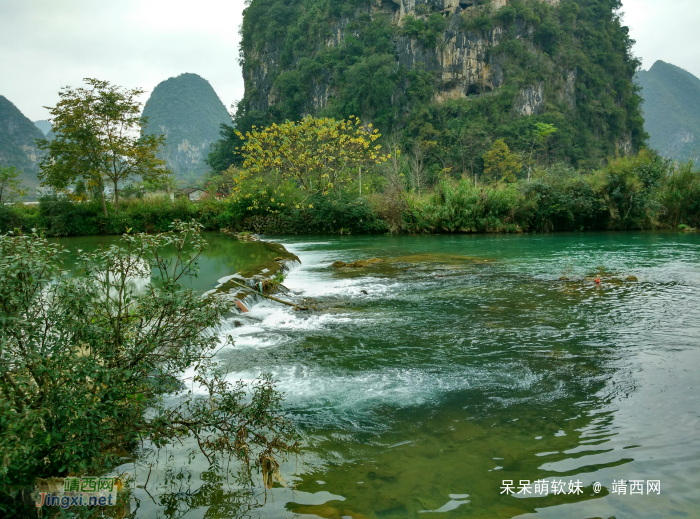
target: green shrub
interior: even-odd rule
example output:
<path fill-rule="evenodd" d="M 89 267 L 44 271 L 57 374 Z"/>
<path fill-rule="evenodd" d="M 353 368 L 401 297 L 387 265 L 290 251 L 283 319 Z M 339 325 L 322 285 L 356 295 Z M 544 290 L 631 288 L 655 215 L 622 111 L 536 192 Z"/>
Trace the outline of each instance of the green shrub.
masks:
<path fill-rule="evenodd" d="M 0 235 L 18 228 L 28 229 L 37 228 L 41 229 L 49 236 L 70 236 L 104 234 L 123 234 L 128 228 L 132 232 L 164 232 L 169 230 L 170 223 L 175 219 L 184 220 L 196 219 L 202 224 L 205 230 L 215 230 L 231 222 L 227 218 L 222 226 L 222 217 L 229 207 L 227 202 L 212 200 L 205 200 L 191 202 L 185 198 L 177 199 L 173 202 L 166 198 L 160 199 L 133 199 L 120 201 L 120 214 L 115 214 L 112 204 L 108 203 L 108 216 L 104 216 L 101 202 L 97 200 L 86 202 L 74 202 L 70 200 L 46 197 L 37 205 L 30 206 L 19 204 L 0 207 Z"/>
<path fill-rule="evenodd" d="M 516 209 L 519 205 L 520 192 L 513 185 L 494 187 L 476 187 L 469 181 L 463 180 L 455 184 L 446 180 L 440 183 L 428 204 L 416 210 L 419 217 L 415 231 L 448 232 L 505 232 L 516 231 L 520 229 L 514 217 Z"/>
<path fill-rule="evenodd" d="M 496 15 L 496 19 L 504 25 L 508 25 L 514 22 L 516 18 L 518 13 L 515 7 L 511 6 L 504 6 L 498 11 Z"/>
<path fill-rule="evenodd" d="M 700 226 L 700 170 L 695 169 L 692 161 L 672 167 L 667 176 L 663 177 L 660 200 L 665 210 L 665 220 L 673 227 L 681 227 L 681 223 L 695 227 Z"/>
<path fill-rule="evenodd" d="M 19 229 L 26 231 L 36 228 L 38 223 L 39 209 L 38 205 L 12 204 L 14 205 L 0 205 L 0 234 Z"/>
<path fill-rule="evenodd" d="M 611 161 L 606 168 L 593 176 L 592 181 L 596 186 L 598 194 L 606 201 L 610 215 L 610 227 L 620 229 L 647 229 L 656 226 L 661 215 L 661 205 L 659 199 L 661 180 L 669 167 L 662 158 L 643 149 L 638 156 L 619 158 Z"/>
<path fill-rule="evenodd" d="M 606 167 L 593 173 L 583 173 L 561 165 L 534 172 L 532 182 L 523 179 L 511 184 L 498 183 L 477 187 L 468 179 L 457 183 L 445 180 L 438 185 L 428 203 L 415 209 L 408 229 L 415 232 L 460 232 L 565 231 L 595 229 L 649 229 L 669 225 L 676 228 L 681 223 L 697 225 L 700 220 L 700 174 L 688 164 L 669 169 L 669 164 L 653 153 L 644 150 L 637 156 L 612 159 Z"/>

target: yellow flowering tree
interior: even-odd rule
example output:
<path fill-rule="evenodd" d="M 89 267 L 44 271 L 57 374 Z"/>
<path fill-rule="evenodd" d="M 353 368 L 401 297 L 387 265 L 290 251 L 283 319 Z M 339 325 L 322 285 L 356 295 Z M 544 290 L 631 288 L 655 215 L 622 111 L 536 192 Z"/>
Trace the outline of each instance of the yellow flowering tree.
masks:
<path fill-rule="evenodd" d="M 364 126 L 359 118 L 352 116 L 347 120 L 307 117 L 300 121 L 277 124 L 262 129 L 254 128 L 245 134 L 236 133 L 243 142 L 239 150 L 244 157 L 243 170 L 237 177 L 238 190 L 234 189 L 234 196 L 240 193 L 240 186 L 247 179 L 254 179 L 264 191 L 271 193 L 273 197 L 286 185 L 292 184 L 301 194 L 302 203 L 310 196 L 318 194 L 327 195 L 334 193 L 340 195 L 343 189 L 361 175 L 361 168 L 385 162 L 388 156 L 381 154 L 381 146 L 375 143 L 381 134 L 369 124 Z"/>
<path fill-rule="evenodd" d="M 487 177 L 493 178 L 507 182 L 514 182 L 517 180 L 516 175 L 523 167 L 522 162 L 517 154 L 511 152 L 503 138 L 495 141 L 491 149 L 483 155 L 484 165 L 484 172 Z"/>

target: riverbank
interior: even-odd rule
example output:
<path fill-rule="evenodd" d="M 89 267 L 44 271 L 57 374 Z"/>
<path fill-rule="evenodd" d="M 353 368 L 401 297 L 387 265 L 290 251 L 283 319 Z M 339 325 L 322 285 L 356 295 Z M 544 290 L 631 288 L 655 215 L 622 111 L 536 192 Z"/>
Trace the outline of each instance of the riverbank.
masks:
<path fill-rule="evenodd" d="M 206 230 L 230 229 L 236 232 L 281 235 L 306 234 L 364 234 L 515 233 L 569 231 L 674 229 L 691 231 L 700 227 L 700 173 L 690 164 L 674 166 L 648 154 L 613 160 L 603 170 L 586 173 L 559 166 L 536 172 L 531 179 L 475 185 L 471 178 L 457 179 L 443 175 L 427 190 L 407 190 L 405 185 L 395 186 L 379 174 L 372 177 L 372 190 L 361 196 L 348 191 L 323 195 L 306 195 L 294 186 L 286 186 L 278 195 L 264 190 L 242 192 L 225 200 L 204 199 L 193 202 L 186 199 L 129 199 L 121 202 L 119 214 L 109 202 L 106 217 L 99 201 L 74 202 L 64 199 L 43 199 L 39 204 L 0 206 L 0 234 L 20 229 L 40 228 L 49 236 L 74 236 L 168 231 L 173 220 L 198 220 Z"/>
<path fill-rule="evenodd" d="M 693 232 L 700 226 L 700 217 L 690 213 L 683 221 L 675 221 L 668 217 L 668 211 L 662 206 L 653 213 L 643 212 L 643 219 L 635 221 L 621 221 L 615 216 L 621 214 L 600 201 L 570 200 L 568 205 L 560 202 L 564 195 L 550 192 L 546 197 L 525 195 L 514 186 L 507 189 L 475 188 L 470 185 L 444 183 L 432 194 L 401 201 L 403 207 L 391 206 L 379 195 L 353 201 L 324 201 L 313 208 L 268 214 L 242 214 L 234 204 L 225 201 L 169 202 L 126 201 L 121 203 L 122 210 L 116 215 L 108 203 L 109 215 L 105 217 L 99 204 L 50 201 L 29 205 L 18 204 L 0 207 L 0 235 L 20 228 L 25 232 L 34 228 L 42 230 L 48 237 L 118 235 L 128 232 L 166 232 L 173 220 L 198 220 L 207 232 L 227 228 L 239 232 L 274 235 L 335 234 L 471 234 L 666 229 Z M 587 211 L 573 211 L 569 205 L 588 207 Z M 530 193 L 543 186 L 528 186 Z"/>

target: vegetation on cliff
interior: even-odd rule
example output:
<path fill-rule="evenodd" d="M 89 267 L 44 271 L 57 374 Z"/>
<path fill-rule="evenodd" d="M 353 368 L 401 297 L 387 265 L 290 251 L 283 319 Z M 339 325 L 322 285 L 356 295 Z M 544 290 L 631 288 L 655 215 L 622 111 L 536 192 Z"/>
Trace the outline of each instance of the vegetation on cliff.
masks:
<path fill-rule="evenodd" d="M 36 145 L 36 139 L 44 139 L 44 133 L 38 128 L 27 117 L 23 115 L 17 107 L 7 99 L 0 95 L 0 166 L 9 167 L 13 166 L 23 172 L 20 178 L 24 187 L 35 187 L 39 183 L 36 175 L 41 154 Z"/>
<path fill-rule="evenodd" d="M 241 49 L 246 91 L 234 119 L 239 130 L 289 120 L 300 120 L 304 114 L 319 114 L 340 119 L 355 115 L 372 122 L 387 136 L 399 141 L 404 149 L 420 148 L 433 175 L 447 168 L 455 178 L 468 171 L 483 172 L 483 154 L 495 140 L 502 139 L 512 150 L 527 153 L 538 123 L 555 125 L 559 131 L 549 140 L 547 153 L 552 162 L 564 161 L 576 167 L 597 168 L 606 157 L 639 149 L 646 139 L 639 108 L 640 98 L 632 81 L 639 64 L 630 53 L 632 43 L 618 16 L 619 0 L 563 0 L 556 5 L 536 0 L 512 0 L 498 10 L 490 1 L 464 10 L 448 8 L 448 2 L 426 3 L 418 1 L 413 12 L 403 14 L 396 3 L 361 0 L 303 0 L 291 3 L 280 0 L 252 0 L 244 14 Z M 217 147 L 220 160 L 209 162 L 218 169 L 235 162 L 235 137 L 228 133 Z M 475 63 L 456 62 L 456 55 L 468 56 Z"/>
<path fill-rule="evenodd" d="M 161 158 L 165 160 L 168 167 L 178 179 L 186 179 L 192 183 L 208 169 L 205 160 L 209 152 L 211 143 L 219 139 L 220 125 L 225 124 L 231 126 L 231 118 L 225 107 L 209 83 L 197 74 L 185 73 L 159 83 L 152 92 L 143 110 L 143 116 L 149 120 L 145 132 L 149 134 L 166 136 L 165 145 L 161 152 Z"/>

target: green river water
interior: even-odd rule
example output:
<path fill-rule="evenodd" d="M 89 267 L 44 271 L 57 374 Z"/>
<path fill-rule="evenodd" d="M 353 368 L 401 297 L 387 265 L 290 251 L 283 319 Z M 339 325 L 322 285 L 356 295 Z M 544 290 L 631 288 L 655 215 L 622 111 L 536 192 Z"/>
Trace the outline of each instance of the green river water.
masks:
<path fill-rule="evenodd" d="M 282 474 L 295 490 L 277 485 L 270 491 L 240 487 L 207 471 L 199 458 L 188 463 L 187 445 L 160 453 L 146 489 L 136 488 L 134 507 L 138 517 L 230 518 L 494 518 L 700 518 L 700 235 L 667 233 L 588 233 L 584 234 L 427 236 L 411 237 L 367 236 L 269 237 L 300 257 L 302 263 L 284 281 L 294 299 L 311 299 L 322 311 L 298 313 L 275 303 L 260 303 L 248 314 L 230 319 L 218 332 L 233 335 L 237 345 L 220 353 L 221 361 L 232 361 L 231 379 L 253 380 L 262 372 L 272 372 L 286 396 L 285 406 L 299 423 L 307 445 L 302 455 L 283 463 Z M 212 253 L 206 256 L 194 288 L 208 291 L 221 278 L 270 257 L 261 243 L 240 243 L 222 235 L 210 235 Z M 535 495 L 534 482 L 543 479 L 565 483 L 565 494 Z M 330 262 L 374 258 L 386 260 L 364 269 L 333 269 Z M 144 484 L 149 468 L 128 463 L 121 469 L 135 474 L 138 486 Z M 513 481 L 516 493 L 528 480 L 533 494 L 503 494 L 504 481 Z M 629 481 L 643 481 L 643 495 L 633 494 Z M 649 481 L 659 481 L 659 493 L 647 494 Z M 625 481 L 626 494 L 612 493 L 620 479 Z M 569 482 L 580 483 L 582 493 L 569 493 Z M 69 247 L 85 243 L 85 239 L 60 240 Z M 592 280 L 602 271 L 600 287 Z"/>

